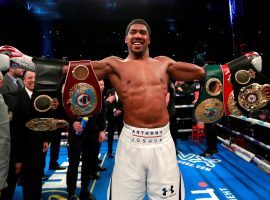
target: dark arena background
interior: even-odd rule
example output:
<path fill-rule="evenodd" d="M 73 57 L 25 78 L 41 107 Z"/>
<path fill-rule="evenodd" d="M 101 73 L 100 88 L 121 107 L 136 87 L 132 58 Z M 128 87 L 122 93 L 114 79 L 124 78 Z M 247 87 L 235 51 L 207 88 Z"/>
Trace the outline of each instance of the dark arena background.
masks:
<path fill-rule="evenodd" d="M 138 18 L 146 19 L 152 30 L 150 52 L 151 57 L 162 55 L 168 56 L 178 61 L 184 61 L 200 64 L 211 63 L 222 64 L 232 60 L 250 51 L 257 51 L 263 59 L 262 73 L 270 78 L 269 6 L 267 0 L 121 0 L 0 0 L 0 45 L 12 45 L 24 53 L 33 56 L 63 59 L 68 60 L 96 60 L 113 55 L 125 58 L 128 53 L 124 41 L 126 25 L 133 19 Z M 265 124 L 244 116 L 239 118 L 232 117 L 223 123 L 217 124 L 219 143 L 218 142 L 219 153 L 210 158 L 198 156 L 205 148 L 205 138 L 198 144 L 190 139 L 191 131 L 191 105 L 179 105 L 182 101 L 176 102 L 178 118 L 178 163 L 185 181 L 187 200 L 218 200 L 235 199 L 244 200 L 270 200 L 270 140 L 254 142 L 253 135 L 249 132 L 254 124 L 261 125 L 269 132 L 270 124 Z M 102 144 L 100 152 L 101 165 L 108 169 L 104 172 L 100 172 L 100 180 L 92 180 L 88 189 L 95 194 L 97 200 L 105 200 L 114 160 L 107 157 L 107 144 L 105 140 Z M 47 170 L 47 164 L 45 173 L 50 176 L 43 186 L 43 199 L 66 199 L 65 171 L 55 171 Z M 66 137 L 63 133 L 59 162 L 63 166 L 68 166 L 66 143 Z M 18 185 L 13 199 L 22 199 L 22 188 Z M 186 99 L 187 104 L 191 104 L 192 95 Z M 114 152 L 117 144 L 117 136 L 114 142 Z M 105 80 L 106 87 L 110 88 L 110 83 Z M 78 177 L 78 187 L 80 187 L 80 181 Z M 261 151 L 262 147 L 266 151 Z"/>
<path fill-rule="evenodd" d="M 257 51 L 262 57 L 264 61 L 263 71 L 269 72 L 268 62 L 269 58 L 269 50 L 267 28 L 267 12 L 264 0 L 253 1 L 249 0 L 126 0 L 41 0 L 34 1 L 14 0 L 0 0 L 0 7 L 1 24 L 0 33 L 0 45 L 10 44 L 16 47 L 27 54 L 37 56 L 45 56 L 59 58 L 66 57 L 70 60 L 77 59 L 99 59 L 113 54 L 124 58 L 127 54 L 127 50 L 123 41 L 127 24 L 134 18 L 143 18 L 149 23 L 152 29 L 152 42 L 150 48 L 151 56 L 162 55 L 169 56 L 177 60 L 192 61 L 198 53 L 206 52 L 207 60 L 218 63 L 224 63 L 248 51 Z"/>

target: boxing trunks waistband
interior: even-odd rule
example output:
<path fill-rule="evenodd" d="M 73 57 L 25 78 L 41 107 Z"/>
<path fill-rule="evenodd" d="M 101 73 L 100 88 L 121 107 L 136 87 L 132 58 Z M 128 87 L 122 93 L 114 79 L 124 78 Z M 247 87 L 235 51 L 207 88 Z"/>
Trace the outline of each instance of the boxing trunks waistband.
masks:
<path fill-rule="evenodd" d="M 162 127 L 156 128 L 139 128 L 128 125 L 124 123 L 124 125 L 123 129 L 121 133 L 121 138 L 131 143 L 142 145 L 150 145 L 159 144 L 164 142 L 171 138 L 169 126 L 169 123 L 166 125 Z"/>

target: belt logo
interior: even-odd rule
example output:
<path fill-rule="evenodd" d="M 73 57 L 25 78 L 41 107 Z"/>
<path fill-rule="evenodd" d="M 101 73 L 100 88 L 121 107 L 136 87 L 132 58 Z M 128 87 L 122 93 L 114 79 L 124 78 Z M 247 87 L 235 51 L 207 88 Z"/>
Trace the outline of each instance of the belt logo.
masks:
<path fill-rule="evenodd" d="M 253 83 L 245 87 L 242 87 L 239 92 L 238 99 L 238 101 L 241 107 L 248 111 L 250 111 L 260 109 L 266 106 L 269 101 L 268 91 L 270 90 L 270 85 L 268 84 L 261 85 L 257 83 Z"/>
<path fill-rule="evenodd" d="M 224 110 L 223 103 L 219 100 L 215 98 L 209 98 L 200 103 L 195 110 L 195 114 L 197 121 L 201 121 L 206 123 L 210 123 L 216 121 L 222 117 L 224 113 Z"/>
<path fill-rule="evenodd" d="M 90 85 L 86 83 L 79 83 L 77 84 L 76 84 L 70 89 L 69 94 L 70 99 L 69 97 L 70 110 L 71 110 L 73 114 L 81 116 L 90 114 L 96 107 L 97 105 L 97 95 L 95 89 Z"/>

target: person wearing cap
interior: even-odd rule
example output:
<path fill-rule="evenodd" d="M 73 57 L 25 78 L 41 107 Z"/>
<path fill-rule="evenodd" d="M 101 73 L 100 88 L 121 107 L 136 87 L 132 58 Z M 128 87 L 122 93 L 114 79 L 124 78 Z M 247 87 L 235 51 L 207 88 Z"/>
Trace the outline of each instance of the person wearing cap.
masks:
<path fill-rule="evenodd" d="M 9 165 L 10 145 L 10 134 L 9 123 L 8 110 L 7 106 L 4 101 L 2 94 L 0 92 L 0 158 L 1 156 L 0 165 L 0 195 L 1 197 L 1 192 L 3 188 L 7 187 L 6 178 L 7 180 Z M 3 83 L 3 75 L 0 70 L 0 88 L 2 87 Z"/>

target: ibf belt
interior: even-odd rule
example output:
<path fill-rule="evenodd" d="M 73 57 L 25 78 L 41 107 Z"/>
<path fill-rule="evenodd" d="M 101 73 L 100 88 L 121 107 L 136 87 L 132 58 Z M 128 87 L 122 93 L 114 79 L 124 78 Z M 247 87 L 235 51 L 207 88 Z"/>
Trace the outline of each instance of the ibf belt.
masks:
<path fill-rule="evenodd" d="M 67 114 L 70 118 L 88 116 L 94 113 L 97 113 L 101 111 L 101 92 L 97 78 L 93 71 L 91 63 L 88 59 L 84 61 L 73 61 L 69 63 L 69 68 L 65 82 L 64 87 L 62 98 L 64 108 Z"/>
<path fill-rule="evenodd" d="M 247 113 L 256 110 L 261 109 L 266 106 L 269 102 L 270 98 L 270 80 L 259 71 L 261 71 L 262 61 L 261 57 L 258 53 L 254 52 L 250 52 L 228 63 L 228 67 L 230 68 L 231 74 L 230 80 L 233 86 L 234 94 L 235 104 L 239 110 L 243 113 Z"/>
<path fill-rule="evenodd" d="M 223 95 L 223 86 L 222 82 L 223 78 L 222 75 L 221 66 L 219 65 L 206 65 L 205 68 L 206 75 L 205 80 L 201 85 L 201 89 L 199 93 L 199 97 L 194 107 L 193 112 L 193 117 L 194 117 L 196 121 L 198 121 L 206 123 L 210 123 L 218 121 L 224 114 Z"/>
<path fill-rule="evenodd" d="M 228 116 L 232 114 L 235 115 L 242 115 L 242 113 L 238 108 L 236 104 L 234 96 L 233 87 L 230 81 L 231 75 L 230 68 L 229 70 L 228 64 L 225 64 L 221 66 L 223 77 L 223 102 L 224 106 L 225 116 Z"/>

